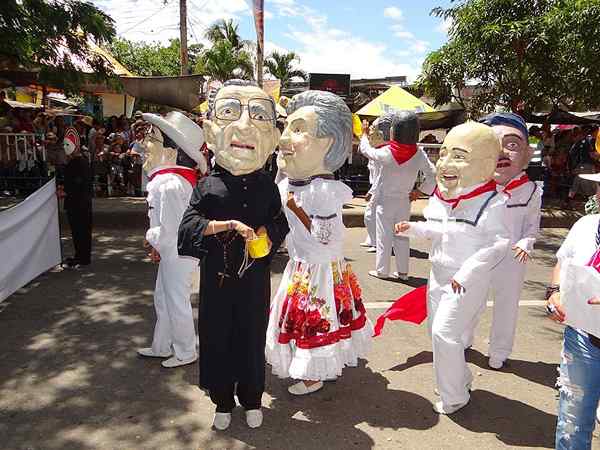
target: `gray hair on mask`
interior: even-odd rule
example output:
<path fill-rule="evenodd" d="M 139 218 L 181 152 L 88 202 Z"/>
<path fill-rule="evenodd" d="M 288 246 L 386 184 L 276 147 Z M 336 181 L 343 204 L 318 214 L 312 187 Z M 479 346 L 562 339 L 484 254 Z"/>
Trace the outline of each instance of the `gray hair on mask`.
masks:
<path fill-rule="evenodd" d="M 341 167 L 349 156 L 352 146 L 352 113 L 341 97 L 329 92 L 314 90 L 310 90 L 298 94 L 293 97 L 290 102 L 287 109 L 288 115 L 301 108 L 307 106 L 313 106 L 317 115 L 317 127 L 316 134 L 318 138 L 333 137 L 333 143 L 324 158 L 324 167 L 329 171 L 333 172 Z"/>
<path fill-rule="evenodd" d="M 228 86 L 248 86 L 259 87 L 257 83 L 253 81 L 249 80 L 237 79 L 231 79 L 224 82 L 222 86 L 218 88 L 211 90 L 208 95 L 208 107 L 207 116 L 211 121 L 214 117 L 214 111 L 216 98 L 220 90 Z M 276 126 L 276 120 L 277 116 L 275 107 L 275 103 L 273 99 L 269 98 L 272 104 L 274 113 L 273 126 Z"/>
<path fill-rule="evenodd" d="M 385 141 L 391 141 L 391 130 L 392 124 L 395 114 L 389 112 L 385 113 L 376 119 L 373 123 L 377 129 L 381 132 Z"/>

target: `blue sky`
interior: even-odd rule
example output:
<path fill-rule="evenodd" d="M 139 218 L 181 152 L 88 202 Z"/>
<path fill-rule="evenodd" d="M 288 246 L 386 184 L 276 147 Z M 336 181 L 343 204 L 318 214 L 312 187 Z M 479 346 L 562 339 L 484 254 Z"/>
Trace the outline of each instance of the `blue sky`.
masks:
<path fill-rule="evenodd" d="M 300 57 L 299 66 L 309 72 L 350 73 L 353 78 L 407 75 L 411 81 L 418 75 L 423 60 L 429 51 L 439 48 L 446 40 L 447 23 L 428 14 L 435 6 L 449 6 L 450 0 L 389 1 L 383 0 L 360 1 L 356 0 L 265 0 L 266 19 L 265 24 L 266 50 L 295 51 Z M 92 0 L 116 20 L 118 34 L 129 39 L 166 42 L 170 38 L 178 36 L 178 0 L 171 0 L 165 5 L 162 0 Z M 203 39 L 203 31 L 213 22 L 221 18 L 233 18 L 239 23 L 241 36 L 253 40 L 255 36 L 250 0 L 188 0 L 190 41 L 206 43 Z"/>

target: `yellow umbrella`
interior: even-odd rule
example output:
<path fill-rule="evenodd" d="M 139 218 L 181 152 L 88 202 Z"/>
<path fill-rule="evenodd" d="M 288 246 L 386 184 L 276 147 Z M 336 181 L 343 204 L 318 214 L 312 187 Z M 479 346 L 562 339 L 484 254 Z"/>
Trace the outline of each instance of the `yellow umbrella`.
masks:
<path fill-rule="evenodd" d="M 391 86 L 391 87 L 355 113 L 361 116 L 370 116 L 377 117 L 388 111 L 411 110 L 418 112 L 433 112 L 436 110 L 405 90 L 398 86 Z"/>
<path fill-rule="evenodd" d="M 353 125 L 353 131 L 354 135 L 360 138 L 362 135 L 362 126 L 361 121 L 358 115 L 354 113 L 353 115 L 352 113 Z"/>
<path fill-rule="evenodd" d="M 208 101 L 204 101 L 204 102 L 195 107 L 192 111 L 198 113 L 206 113 L 208 110 Z"/>

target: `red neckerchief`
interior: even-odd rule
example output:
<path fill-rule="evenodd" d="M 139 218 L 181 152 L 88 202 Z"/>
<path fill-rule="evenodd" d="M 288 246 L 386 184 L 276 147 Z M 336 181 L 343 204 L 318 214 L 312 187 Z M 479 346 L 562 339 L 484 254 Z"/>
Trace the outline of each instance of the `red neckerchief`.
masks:
<path fill-rule="evenodd" d="M 448 203 L 452 205 L 452 209 L 455 209 L 461 201 L 473 198 L 485 193 L 489 192 L 496 191 L 497 185 L 495 181 L 492 180 L 479 187 L 467 194 L 461 195 L 456 198 L 450 199 L 445 199 L 437 187 L 435 188 L 434 195 L 444 202 Z"/>
<path fill-rule="evenodd" d="M 406 162 L 412 158 L 416 154 L 417 150 L 417 144 L 402 144 L 392 140 L 389 143 L 389 145 L 392 155 L 398 164 L 400 165 Z"/>
<path fill-rule="evenodd" d="M 155 176 L 169 173 L 173 173 L 179 175 L 185 179 L 190 183 L 192 187 L 195 187 L 198 179 L 197 173 L 195 169 L 180 167 L 174 168 L 167 168 L 159 170 L 154 173 L 148 178 L 150 182 Z"/>
<path fill-rule="evenodd" d="M 390 145 L 390 141 L 386 141 L 382 143 L 374 147 L 377 149 Z"/>
<path fill-rule="evenodd" d="M 523 174 L 520 178 L 510 181 L 502 190 L 502 192 L 503 192 L 510 196 L 510 191 L 527 183 L 530 181 L 527 174 Z"/>

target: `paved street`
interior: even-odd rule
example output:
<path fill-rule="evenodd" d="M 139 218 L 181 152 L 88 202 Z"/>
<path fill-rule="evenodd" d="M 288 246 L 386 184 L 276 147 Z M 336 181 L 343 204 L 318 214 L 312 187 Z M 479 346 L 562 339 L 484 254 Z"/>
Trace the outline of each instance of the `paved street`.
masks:
<path fill-rule="evenodd" d="M 370 359 L 357 368 L 345 370 L 343 377 L 312 396 L 292 399 L 286 390 L 289 381 L 268 376 L 264 404 L 265 420 L 262 429 L 252 431 L 246 427 L 241 409 L 235 409 L 232 426 L 225 432 L 211 431 L 212 403 L 196 385 L 198 370 L 196 365 L 171 370 L 161 369 L 159 361 L 137 358 L 135 348 L 149 343 L 154 322 L 152 295 L 155 268 L 146 258 L 141 245 L 142 227 L 122 227 L 116 231 L 106 228 L 96 229 L 94 265 L 86 271 L 47 273 L 0 305 L 0 446 L 3 450 L 154 449 L 349 449 L 461 449 L 552 448 L 556 418 L 555 379 L 561 344 L 561 327 L 548 320 L 541 306 L 521 306 L 516 350 L 508 367 L 500 373 L 487 369 L 486 336 L 490 319 L 489 307 L 480 325 L 474 347 L 467 355 L 476 378 L 470 406 L 450 417 L 439 416 L 432 411 L 434 397 L 431 347 L 424 326 L 388 322 L 383 335 L 375 340 Z M 364 236 L 363 228 L 350 228 L 347 235 L 346 254 L 359 276 L 372 321 L 384 310 L 375 303 L 388 302 L 427 279 L 426 242 L 413 242 L 411 263 L 414 276 L 407 284 L 376 280 L 366 275 L 376 258 L 357 246 Z M 540 301 L 554 261 L 552 256 L 567 230 L 548 228 L 544 230 L 529 270 L 522 301 Z M 282 255 L 274 263 L 273 285 L 277 285 L 286 260 Z M 67 255 L 71 243 L 64 239 Z"/>

